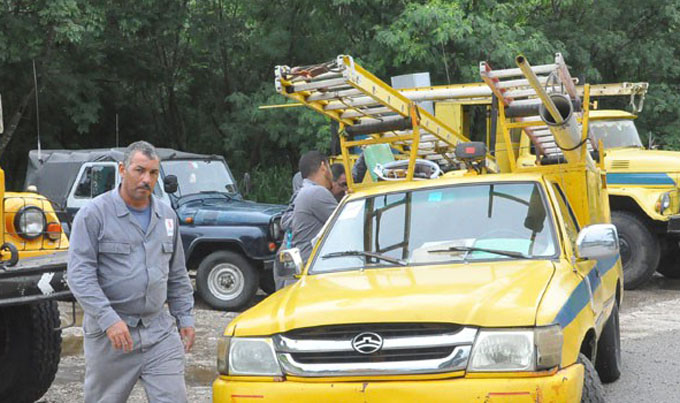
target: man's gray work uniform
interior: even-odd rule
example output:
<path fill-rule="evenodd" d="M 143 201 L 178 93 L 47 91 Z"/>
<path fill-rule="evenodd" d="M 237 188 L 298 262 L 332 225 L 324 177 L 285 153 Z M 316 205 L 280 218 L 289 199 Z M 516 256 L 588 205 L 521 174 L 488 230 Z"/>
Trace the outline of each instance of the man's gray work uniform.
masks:
<path fill-rule="evenodd" d="M 292 246 L 299 248 L 303 260 L 305 263 L 311 254 L 313 247 L 312 241 L 317 235 L 337 206 L 337 201 L 331 192 L 326 188 L 308 179 L 304 179 L 303 186 L 299 191 L 294 201 L 294 209 L 292 219 Z"/>
<path fill-rule="evenodd" d="M 193 291 L 185 266 L 184 254 L 178 230 L 178 222 L 175 212 L 157 198 L 152 197 L 150 221 L 146 233 L 133 216 L 116 188 L 98 197 L 81 209 L 75 218 L 70 239 L 68 270 L 68 282 L 71 290 L 85 312 L 83 321 L 86 368 L 84 389 L 86 402 L 125 402 L 138 379 L 141 379 L 150 402 L 186 402 L 186 389 L 184 379 L 184 349 L 177 327 L 193 327 Z M 106 329 L 121 319 L 128 325 L 133 342 L 133 351 L 128 353 L 114 349 L 106 334 Z M 169 313 L 164 307 L 167 300 Z"/>

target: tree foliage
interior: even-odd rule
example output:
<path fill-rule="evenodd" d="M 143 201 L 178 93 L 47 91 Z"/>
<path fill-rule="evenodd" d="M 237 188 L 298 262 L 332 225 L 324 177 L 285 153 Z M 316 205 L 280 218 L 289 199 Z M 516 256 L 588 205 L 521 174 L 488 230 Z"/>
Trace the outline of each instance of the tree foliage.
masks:
<path fill-rule="evenodd" d="M 548 61 L 554 52 L 562 52 L 576 75 L 592 82 L 650 81 L 651 87 L 639 124 L 642 133 L 668 149 L 680 147 L 678 124 L 680 116 L 679 82 L 680 0 L 455 0 L 333 0 L 322 2 L 314 0 L 116 0 L 5 0 L 0 5 L 0 91 L 3 99 L 6 133 L 0 140 L 0 149 L 7 143 L 1 158 L 9 183 L 17 187 L 24 175 L 27 150 L 36 147 L 38 127 L 43 148 L 110 147 L 143 138 L 155 144 L 196 152 L 224 154 L 235 173 L 258 172 L 252 176 L 266 181 L 269 167 L 275 167 L 269 178 L 294 171 L 299 154 L 311 148 L 328 149 L 330 131 L 327 119 L 302 108 L 258 109 L 262 105 L 284 103 L 271 84 L 275 64 L 300 65 L 329 60 L 344 53 L 353 55 L 385 81 L 392 75 L 429 71 L 434 84 L 478 81 L 478 62 L 485 59 L 496 65 L 509 65 L 518 53 L 525 53 L 534 64 Z M 34 100 L 33 62 L 36 67 L 39 110 Z"/>

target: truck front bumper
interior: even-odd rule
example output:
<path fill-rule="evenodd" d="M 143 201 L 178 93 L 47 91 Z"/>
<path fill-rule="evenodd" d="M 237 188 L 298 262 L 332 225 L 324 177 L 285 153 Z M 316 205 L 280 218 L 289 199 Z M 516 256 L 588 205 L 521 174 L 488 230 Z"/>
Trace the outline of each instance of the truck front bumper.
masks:
<path fill-rule="evenodd" d="M 18 305 L 43 300 L 67 298 L 71 296 L 66 280 L 67 251 L 63 250 L 47 255 L 26 258 L 22 258 L 17 265 L 9 267 L 0 266 L 0 306 Z"/>
<path fill-rule="evenodd" d="M 670 217 L 667 223 L 667 225 L 666 230 L 668 234 L 676 235 L 680 235 L 680 214 L 678 214 Z"/>
<path fill-rule="evenodd" d="M 496 373 L 493 377 L 468 377 L 438 380 L 379 381 L 353 382 L 330 381 L 326 382 L 299 382 L 287 381 L 279 382 L 243 381 L 225 377 L 220 377 L 213 382 L 213 403 L 256 402 L 317 402 L 321 401 L 342 402 L 449 402 L 580 402 L 584 371 L 582 364 L 575 364 L 548 376 L 528 377 L 505 376 Z"/>

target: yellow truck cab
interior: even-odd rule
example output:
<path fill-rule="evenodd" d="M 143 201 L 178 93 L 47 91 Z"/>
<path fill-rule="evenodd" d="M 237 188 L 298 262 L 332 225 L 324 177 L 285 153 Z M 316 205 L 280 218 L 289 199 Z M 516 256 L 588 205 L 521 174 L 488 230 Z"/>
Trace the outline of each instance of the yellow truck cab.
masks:
<path fill-rule="evenodd" d="M 0 168 L 0 215 L 2 219 L 0 230 L 0 347 L 0 371 L 3 375 L 0 379 L 0 402 L 31 402 L 39 400 L 52 383 L 58 369 L 61 350 L 61 338 L 60 317 L 56 300 L 71 296 L 65 278 L 67 251 L 69 244 L 51 204 L 45 197 L 31 192 L 5 192 L 5 172 Z M 0 133 L 2 133 L 2 109 L 0 104 Z"/>
<path fill-rule="evenodd" d="M 604 150 L 607 187 L 612 215 L 612 222 L 617 226 L 620 242 L 621 256 L 624 272 L 624 285 L 626 289 L 633 289 L 645 283 L 653 274 L 655 270 L 670 278 L 680 278 L 680 249 L 678 242 L 680 231 L 680 202 L 679 198 L 680 170 L 680 153 L 673 151 L 651 150 L 644 148 L 634 123 L 636 115 L 622 110 L 595 110 L 590 112 L 590 128 L 591 148 L 597 148 L 601 142 Z M 519 164 L 536 165 L 537 158 L 528 136 L 521 136 Z"/>
<path fill-rule="evenodd" d="M 299 272 L 299 280 L 232 320 L 218 344 L 218 377 L 213 384 L 213 402 L 277 401 L 410 402 L 419 400 L 449 402 L 536 402 L 598 402 L 604 399 L 600 379 L 611 383 L 621 374 L 618 309 L 622 296 L 622 273 L 615 227 L 609 223 L 609 210 L 602 165 L 596 165 L 582 146 L 566 156 L 569 161 L 549 166 L 521 167 L 513 163 L 510 172 L 499 173 L 483 143 L 470 142 L 357 65 L 349 56 L 340 56 L 323 77 L 294 76 L 288 68 L 276 76 L 281 92 L 333 117 L 352 112 L 316 102 L 330 92 L 320 82 L 343 79 L 341 91 L 376 95 L 362 112 L 385 106 L 394 114 L 410 116 L 409 133 L 393 133 L 383 119 L 340 121 L 344 133 L 360 131 L 368 123 L 376 134 L 361 144 L 401 144 L 408 167 L 403 178 L 367 184 L 352 183 L 352 189 L 322 230 L 311 256 L 304 267 L 296 250 L 283 251 L 282 258 Z M 531 85 L 531 77 L 566 67 L 559 56 L 554 65 L 530 67 L 522 57 L 518 62 L 521 66 L 526 100 L 557 106 L 557 120 L 574 127 L 574 114 L 566 97 Z M 443 160 L 461 163 L 461 168 L 428 180 L 417 180 L 420 157 L 433 157 L 426 142 L 432 137 Z M 509 141 L 509 128 L 527 125 L 504 115 L 520 97 L 500 103 L 497 111 L 505 140 Z M 504 78 L 519 69 L 491 71 L 484 66 L 482 76 Z M 347 149 L 357 141 L 341 138 L 343 157 L 347 163 Z M 565 135 L 560 123 L 556 136 L 582 136 L 580 129 Z M 341 100 L 355 111 L 357 98 Z M 493 90 L 498 90 L 499 80 L 492 80 Z"/>

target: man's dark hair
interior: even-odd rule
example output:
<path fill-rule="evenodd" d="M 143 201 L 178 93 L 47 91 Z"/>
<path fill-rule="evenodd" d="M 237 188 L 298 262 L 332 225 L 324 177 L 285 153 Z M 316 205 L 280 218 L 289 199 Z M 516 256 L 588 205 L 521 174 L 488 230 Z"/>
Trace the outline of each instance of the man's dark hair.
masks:
<path fill-rule="evenodd" d="M 337 182 L 341 175 L 345 174 L 345 172 L 344 165 L 340 163 L 335 163 L 330 166 L 331 170 L 333 179 L 331 179 L 335 182 Z"/>
<path fill-rule="evenodd" d="M 315 173 L 319 170 L 322 163 L 325 162 L 328 166 L 328 157 L 320 152 L 316 150 L 312 150 L 302 155 L 299 161 L 299 170 L 301 173 L 302 178 L 307 178 Z"/>

